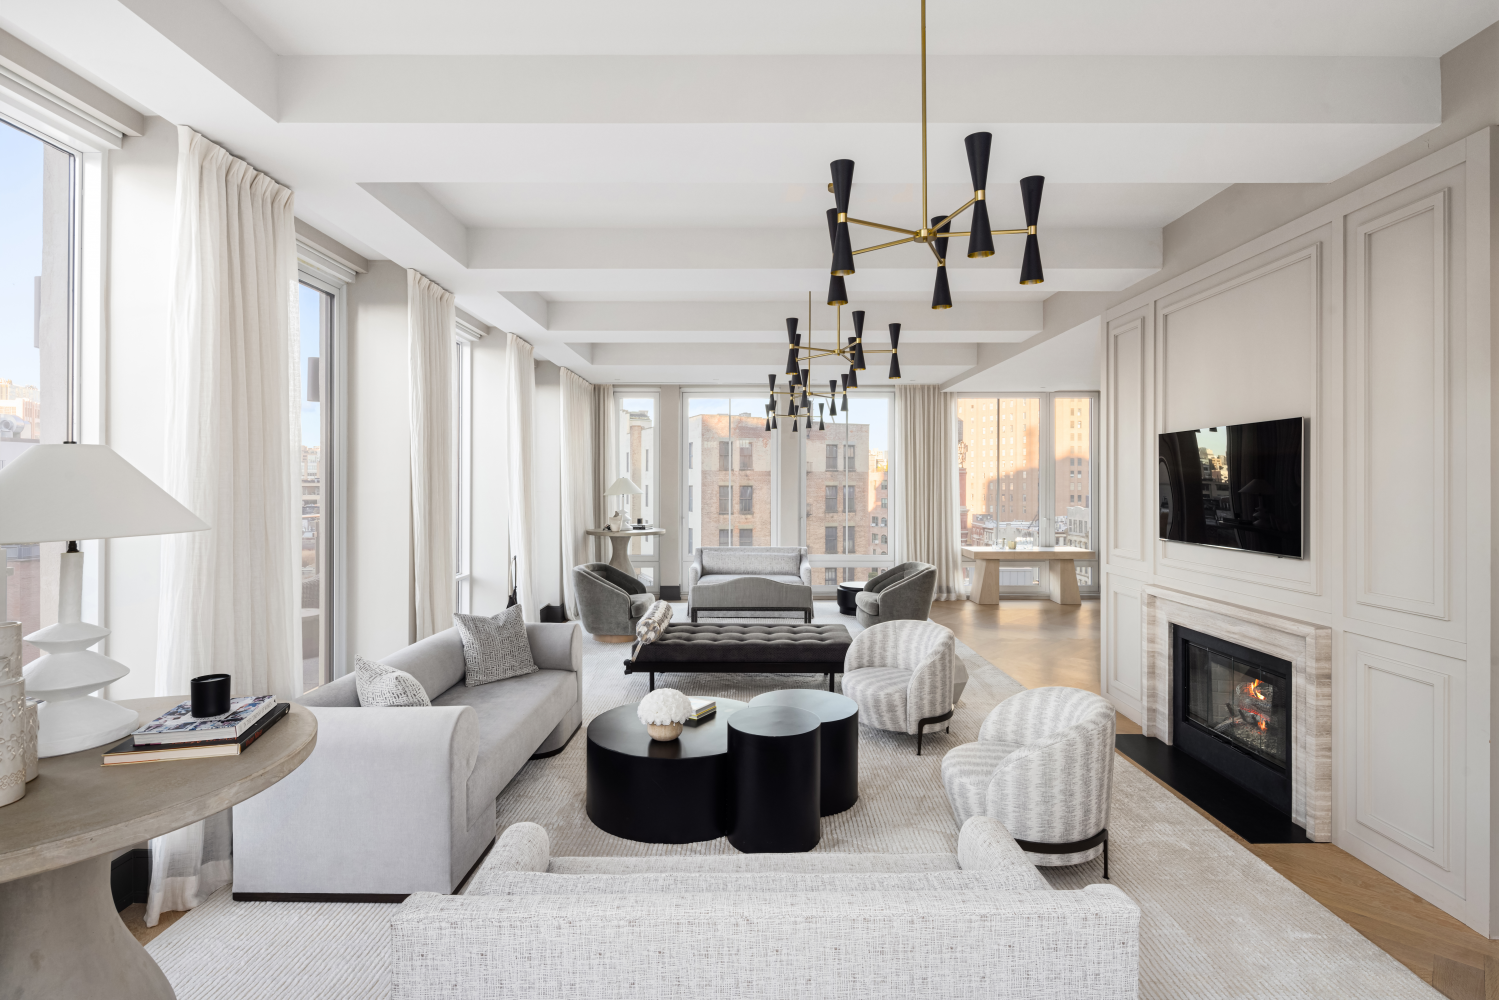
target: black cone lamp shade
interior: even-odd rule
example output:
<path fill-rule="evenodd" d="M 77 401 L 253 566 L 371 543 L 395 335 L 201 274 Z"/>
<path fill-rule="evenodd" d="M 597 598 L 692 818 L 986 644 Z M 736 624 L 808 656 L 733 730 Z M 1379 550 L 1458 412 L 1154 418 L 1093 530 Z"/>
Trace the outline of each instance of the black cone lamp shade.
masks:
<path fill-rule="evenodd" d="M 838 383 L 836 379 L 829 379 L 829 386 L 830 399 L 829 409 L 830 415 L 836 416 L 839 413 L 838 409 L 836 397 Z"/>
<path fill-rule="evenodd" d="M 854 160 L 840 159 L 830 163 L 836 208 L 831 273 L 835 275 L 847 275 L 855 273 L 851 243 L 847 220 L 854 165 Z"/>
<path fill-rule="evenodd" d="M 991 257 L 995 252 L 985 197 L 992 134 L 987 132 L 976 132 L 966 137 L 965 142 L 971 178 L 977 200 L 973 206 L 971 221 L 971 229 L 967 254 L 969 258 Z"/>
<path fill-rule="evenodd" d="M 1044 182 L 1044 176 L 1034 175 L 1022 179 L 1020 183 L 1026 224 L 1029 229 L 1037 226 Z M 1032 232 L 1027 234 L 1020 278 L 1020 284 L 1043 284 L 1044 278 L 1037 235 Z"/>
<path fill-rule="evenodd" d="M 832 306 L 846 305 L 848 301 L 848 295 L 845 280 L 842 276 L 835 275 L 830 278 L 827 305 Z"/>
<path fill-rule="evenodd" d="M 889 328 L 891 343 L 891 360 L 888 378 L 897 380 L 901 378 L 898 356 L 898 343 L 902 324 L 896 323 L 890 323 Z"/>
<path fill-rule="evenodd" d="M 797 330 L 799 321 L 797 317 L 787 317 L 785 321 L 788 335 L 788 343 L 793 346 L 798 344 Z"/>
<path fill-rule="evenodd" d="M 774 402 L 774 397 L 777 375 L 773 374 L 768 376 L 769 384 L 769 390 L 771 394 L 771 401 Z"/>
<path fill-rule="evenodd" d="M 819 401 L 818 408 L 819 421 L 818 424 L 818 430 L 821 431 L 825 430 L 825 426 L 823 417 L 824 405 Z"/>
<path fill-rule="evenodd" d="M 946 270 L 945 261 L 948 239 L 940 238 L 934 241 L 939 259 L 934 288 L 932 303 L 932 309 L 947 309 L 952 307 L 951 295 Z M 946 223 L 937 232 L 945 232 L 950 231 L 950 223 Z M 934 226 L 943 220 L 940 216 L 931 220 Z"/>
<path fill-rule="evenodd" d="M 847 385 L 852 388 L 858 388 L 857 374 L 857 370 L 851 363 L 850 370 L 847 376 Z"/>
<path fill-rule="evenodd" d="M 854 349 L 854 360 L 857 367 L 862 369 L 864 367 L 862 342 L 863 336 L 863 326 L 866 312 L 862 310 L 856 310 L 851 314 L 853 319 L 855 335 L 849 340 Z"/>
<path fill-rule="evenodd" d="M 857 337 L 850 337 L 849 341 L 853 354 L 852 366 L 853 370 L 865 370 L 865 365 L 863 347 L 861 338 Z"/>
<path fill-rule="evenodd" d="M 843 398 L 843 411 L 846 415 L 848 411 L 848 406 L 847 391 L 849 386 L 850 378 L 850 374 L 841 375 Z"/>

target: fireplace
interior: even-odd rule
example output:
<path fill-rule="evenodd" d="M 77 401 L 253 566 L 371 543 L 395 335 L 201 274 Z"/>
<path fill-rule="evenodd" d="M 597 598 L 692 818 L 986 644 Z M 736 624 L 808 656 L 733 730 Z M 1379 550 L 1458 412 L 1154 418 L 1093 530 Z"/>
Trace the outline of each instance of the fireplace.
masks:
<path fill-rule="evenodd" d="M 1292 664 L 1286 660 L 1178 625 L 1172 625 L 1172 698 L 1175 744 L 1184 752 L 1289 816 L 1292 811 Z"/>

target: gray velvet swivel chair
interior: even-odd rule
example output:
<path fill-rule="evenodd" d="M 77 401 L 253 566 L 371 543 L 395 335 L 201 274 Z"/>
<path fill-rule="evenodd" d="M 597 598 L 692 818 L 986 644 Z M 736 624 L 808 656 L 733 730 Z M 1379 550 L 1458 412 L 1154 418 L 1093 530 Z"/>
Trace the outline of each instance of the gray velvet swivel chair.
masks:
<path fill-rule="evenodd" d="M 636 624 L 656 599 L 641 581 L 606 563 L 596 562 L 575 566 L 572 571 L 583 628 L 598 641 L 622 643 L 635 641 Z"/>
<path fill-rule="evenodd" d="M 899 564 L 871 578 L 855 597 L 857 620 L 867 628 L 883 622 L 898 620 L 928 620 L 935 590 L 937 570 L 930 564 L 912 561 Z"/>

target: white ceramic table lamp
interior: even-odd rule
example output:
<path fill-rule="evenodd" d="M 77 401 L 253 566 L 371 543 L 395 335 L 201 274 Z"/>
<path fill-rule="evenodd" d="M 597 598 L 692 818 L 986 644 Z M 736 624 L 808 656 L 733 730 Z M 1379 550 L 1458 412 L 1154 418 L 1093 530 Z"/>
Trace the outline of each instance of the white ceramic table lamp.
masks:
<path fill-rule="evenodd" d="M 205 523 L 107 446 L 68 443 L 35 445 L 0 470 L 0 544 L 70 543 L 60 559 L 58 621 L 23 638 L 44 652 L 24 669 L 27 695 L 44 701 L 39 710 L 39 755 L 45 758 L 98 746 L 122 737 L 137 727 L 137 713 L 90 694 L 130 673 L 126 666 L 89 648 L 110 634 L 109 628 L 81 622 L 83 555 L 77 548 L 77 540 L 180 533 L 208 529 Z"/>
<path fill-rule="evenodd" d="M 627 503 L 624 497 L 643 494 L 644 490 L 626 476 L 621 476 L 604 492 L 606 497 L 621 496 L 620 510 L 615 513 L 624 520 L 619 524 L 611 523 L 610 528 L 616 530 L 628 525 L 629 521 L 628 514 L 624 513 Z M 611 522 L 615 519 L 611 518 Z"/>

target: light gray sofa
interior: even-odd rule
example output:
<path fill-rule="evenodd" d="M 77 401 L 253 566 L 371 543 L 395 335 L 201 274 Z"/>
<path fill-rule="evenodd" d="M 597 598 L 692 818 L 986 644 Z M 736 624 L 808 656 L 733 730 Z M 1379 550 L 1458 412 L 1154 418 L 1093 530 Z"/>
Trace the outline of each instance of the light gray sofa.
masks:
<path fill-rule="evenodd" d="M 531 757 L 559 752 L 581 725 L 582 632 L 576 622 L 526 625 L 536 672 L 476 687 L 465 686 L 463 646 L 455 627 L 382 658 L 384 663 L 414 675 L 434 704 L 429 708 L 360 708 L 352 673 L 297 698 L 318 717 L 318 743 L 306 762 L 271 788 L 234 807 L 234 895 L 236 899 L 326 898 L 350 895 L 393 902 L 415 891 L 450 892 L 460 883 L 495 837 L 495 797 Z"/>
<path fill-rule="evenodd" d="M 856 615 L 859 623 L 867 627 L 892 620 L 914 620 L 923 621 L 929 618 L 936 585 L 936 568 L 930 564 L 912 561 L 899 564 L 869 579 L 861 591 L 855 594 Z"/>
<path fill-rule="evenodd" d="M 550 857 L 546 831 L 529 822 L 508 828 L 461 897 L 416 893 L 392 916 L 391 1000 L 499 1000 L 585 996 L 595 1000 L 635 998 L 850 998 L 931 996 L 949 1000 L 1130 1000 L 1138 998 L 1140 909 L 1113 885 L 1053 891 L 997 820 L 978 816 L 962 828 L 956 854 L 897 855 L 825 853 L 631 857 Z"/>
<path fill-rule="evenodd" d="M 697 622 L 700 611 L 716 613 L 794 611 L 802 614 L 805 622 L 810 622 L 813 614 L 810 561 L 806 547 L 698 547 L 688 571 L 688 608 L 691 621 Z"/>
<path fill-rule="evenodd" d="M 583 627 L 592 636 L 604 642 L 634 642 L 636 625 L 656 599 L 640 580 L 606 563 L 597 562 L 574 566 L 572 573 Z"/>

